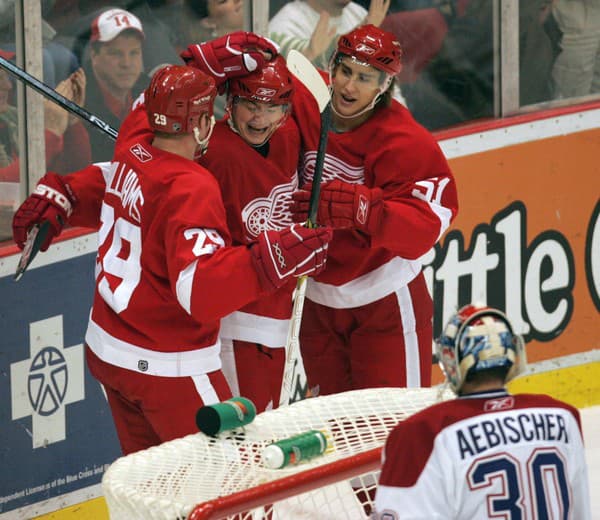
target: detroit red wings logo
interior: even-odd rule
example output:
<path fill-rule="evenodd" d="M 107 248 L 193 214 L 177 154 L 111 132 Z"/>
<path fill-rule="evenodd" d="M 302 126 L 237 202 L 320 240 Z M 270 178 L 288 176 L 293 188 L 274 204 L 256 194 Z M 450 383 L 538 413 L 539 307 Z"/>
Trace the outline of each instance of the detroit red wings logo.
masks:
<path fill-rule="evenodd" d="M 260 232 L 267 230 L 280 230 L 292 224 L 291 214 L 289 210 L 292 192 L 296 190 L 298 186 L 298 175 L 294 174 L 292 180 L 288 183 L 275 186 L 266 197 L 257 197 L 246 204 L 242 210 L 242 219 L 244 223 L 246 238 L 249 240 L 254 240 Z"/>
<path fill-rule="evenodd" d="M 502 398 L 492 399 L 489 400 L 484 403 L 484 411 L 498 411 L 510 409 L 514 407 L 514 396 L 507 396 Z"/>
<path fill-rule="evenodd" d="M 333 155 L 325 154 L 323 168 L 322 183 L 337 179 L 350 183 L 364 183 L 364 165 L 354 166 Z M 316 151 L 305 152 L 303 159 L 303 181 L 312 181 L 314 175 L 314 171 L 316 163 Z"/>

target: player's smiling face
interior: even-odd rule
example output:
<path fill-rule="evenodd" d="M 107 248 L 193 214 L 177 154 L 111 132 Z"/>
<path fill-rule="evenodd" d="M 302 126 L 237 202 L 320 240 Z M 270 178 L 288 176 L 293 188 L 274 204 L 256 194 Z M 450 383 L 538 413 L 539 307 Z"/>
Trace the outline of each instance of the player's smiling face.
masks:
<path fill-rule="evenodd" d="M 381 72 L 371 66 L 358 63 L 354 61 L 349 56 L 344 56 L 339 63 L 335 66 L 332 82 L 333 91 L 332 96 L 332 102 L 336 111 L 340 114 L 348 117 L 358 113 L 368 106 L 379 92 L 381 77 Z"/>
<path fill-rule="evenodd" d="M 242 138 L 250 145 L 257 146 L 261 145 L 269 139 L 278 127 L 282 119 L 286 113 L 286 109 L 284 105 L 275 105 L 271 104 L 238 97 L 234 101 L 232 109 L 232 117 L 236 128 Z"/>

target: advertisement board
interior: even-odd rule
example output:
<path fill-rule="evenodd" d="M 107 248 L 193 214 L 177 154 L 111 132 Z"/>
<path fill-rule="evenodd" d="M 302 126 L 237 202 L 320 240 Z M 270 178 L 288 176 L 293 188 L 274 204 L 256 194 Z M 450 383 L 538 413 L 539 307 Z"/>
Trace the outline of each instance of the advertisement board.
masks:
<path fill-rule="evenodd" d="M 467 302 L 480 301 L 504 310 L 518 332 L 525 337 L 529 362 L 543 362 L 594 351 L 600 347 L 600 107 L 584 111 L 557 115 L 453 137 L 441 136 L 440 144 L 456 177 L 460 204 L 458 216 L 434 249 L 421 258 L 434 303 L 434 335 L 438 335 L 450 315 Z M 121 455 L 109 410 L 101 388 L 84 366 L 83 341 L 93 292 L 95 235 L 80 233 L 53 245 L 47 253 L 40 254 L 19 283 L 11 278 L 19 256 L 15 246 L 0 248 L 0 424 L 3 476 L 0 486 L 0 517 L 29 518 L 27 507 L 46 501 L 42 512 L 60 509 L 52 499 L 65 496 L 83 489 L 98 489 L 105 467 Z M 440 371 L 434 370 L 434 384 L 441 381 Z"/>
<path fill-rule="evenodd" d="M 18 283 L 3 269 L 0 284 L 0 425 L 2 478 L 0 482 L 0 517 L 29 518 L 27 506 L 98 484 L 107 466 L 121 454 L 109 409 L 100 386 L 85 367 L 83 340 L 93 294 L 95 254 L 91 253 L 30 269 Z M 16 256 L 4 260 L 16 265 Z M 6 513 L 18 509 L 22 514 Z"/>
<path fill-rule="evenodd" d="M 459 198 L 459 213 L 453 224 L 434 250 L 424 258 L 435 307 L 434 334 L 439 334 L 443 324 L 458 307 L 472 301 L 480 301 L 504 310 L 515 327 L 525 338 L 529 363 L 591 350 L 600 346 L 600 164 L 598 157 L 600 146 L 600 118 L 597 111 L 596 127 L 576 132 L 560 134 L 449 159 L 457 181 Z M 564 117 L 550 123 L 559 126 Z"/>

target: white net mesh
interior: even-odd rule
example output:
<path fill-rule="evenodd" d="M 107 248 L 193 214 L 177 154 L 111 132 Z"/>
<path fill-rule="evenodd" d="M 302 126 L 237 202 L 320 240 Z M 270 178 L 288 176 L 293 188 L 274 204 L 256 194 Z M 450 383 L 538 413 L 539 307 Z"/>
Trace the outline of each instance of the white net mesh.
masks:
<path fill-rule="evenodd" d="M 164 519 L 187 518 L 196 505 L 308 470 L 313 471 L 327 464 L 383 446 L 387 435 L 397 422 L 438 401 L 452 397 L 451 392 L 433 388 L 406 389 L 394 388 L 379 388 L 354 391 L 308 399 L 289 406 L 259 414 L 252 423 L 242 428 L 224 432 L 213 438 L 200 433 L 187 436 L 119 459 L 112 464 L 104 476 L 102 484 L 111 519 Z M 295 496 L 298 492 L 290 485 L 289 498 L 270 505 L 266 498 L 264 508 L 229 517 L 242 520 L 262 518 L 290 520 L 316 518 L 367 518 L 377 479 L 377 473 L 360 474 L 360 467 L 351 482 L 340 477 L 340 482 Z M 314 459 L 281 469 L 268 469 L 261 465 L 261 450 L 272 442 L 314 429 L 325 431 L 333 449 Z M 248 511 L 248 506 L 238 509 Z"/>

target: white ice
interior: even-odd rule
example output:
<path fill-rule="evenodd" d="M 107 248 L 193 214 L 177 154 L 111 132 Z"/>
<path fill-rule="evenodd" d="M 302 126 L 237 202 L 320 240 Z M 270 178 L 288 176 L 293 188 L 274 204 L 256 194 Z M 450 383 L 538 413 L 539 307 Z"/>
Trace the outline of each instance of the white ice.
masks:
<path fill-rule="evenodd" d="M 588 467 L 591 498 L 592 520 L 600 520 L 600 406 L 595 406 L 581 409 L 582 426 L 584 433 L 584 440 L 586 448 L 586 456 Z"/>

